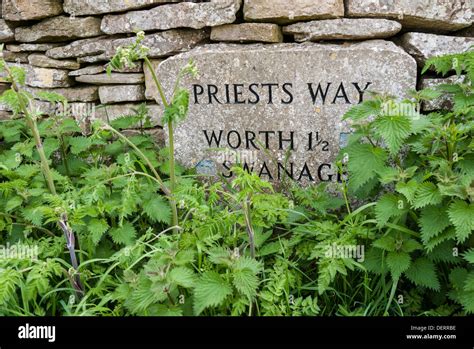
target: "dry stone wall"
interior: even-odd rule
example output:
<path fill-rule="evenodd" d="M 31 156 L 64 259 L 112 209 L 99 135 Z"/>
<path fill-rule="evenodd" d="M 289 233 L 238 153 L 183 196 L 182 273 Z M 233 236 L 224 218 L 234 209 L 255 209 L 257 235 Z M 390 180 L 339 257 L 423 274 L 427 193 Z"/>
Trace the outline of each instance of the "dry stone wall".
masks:
<path fill-rule="evenodd" d="M 195 60 L 200 73 L 198 78 L 188 78 L 183 82 L 191 91 L 190 117 L 176 132 L 177 158 L 185 165 L 197 168 L 199 172 L 229 174 L 231 159 L 209 150 L 222 147 L 253 158 L 254 170 L 263 177 L 276 180 L 285 172 L 297 180 L 316 181 L 332 179 L 330 163 L 351 128 L 340 120 L 344 112 L 368 96 L 369 91 L 390 93 L 401 97 L 407 89 L 434 85 L 446 81 L 432 72 L 426 77 L 420 77 L 420 70 L 427 59 L 436 55 L 467 51 L 474 43 L 472 24 L 473 1 L 467 0 L 216 0 L 205 1 L 157 0 L 1 0 L 0 42 L 5 44 L 3 55 L 6 60 L 28 70 L 26 89 L 34 94 L 42 90 L 58 92 L 70 100 L 71 112 L 83 126 L 88 124 L 88 118 L 113 118 L 132 113 L 143 102 L 150 108 L 155 136 L 164 138 L 159 122 L 161 110 L 150 72 L 140 66 L 106 75 L 105 66 L 118 47 L 134 42 L 134 31 L 143 30 L 146 34 L 144 44 L 149 47 L 153 65 L 165 86 L 172 86 L 177 69 L 191 57 Z M 56 106 L 38 100 L 34 106 L 47 113 L 57 110 Z M 440 101 L 425 105 L 426 110 L 436 110 L 450 101 Z M 0 119 L 11 114 L 6 106 L 0 104 Z M 0 92 L 9 86 L 0 83 Z M 282 166 L 283 159 L 292 166 Z"/>

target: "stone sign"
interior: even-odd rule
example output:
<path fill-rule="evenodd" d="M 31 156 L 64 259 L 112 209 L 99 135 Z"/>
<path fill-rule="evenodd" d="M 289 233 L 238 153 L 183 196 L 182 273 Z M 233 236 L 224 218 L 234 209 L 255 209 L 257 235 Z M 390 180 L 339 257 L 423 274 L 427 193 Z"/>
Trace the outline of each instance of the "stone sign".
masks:
<path fill-rule="evenodd" d="M 416 85 L 417 68 L 415 60 L 392 42 L 374 40 L 360 43 L 339 45 L 331 44 L 314 44 L 244 45 L 220 44 L 203 46 L 163 61 L 158 67 L 157 72 L 166 90 L 172 88 L 178 71 L 192 58 L 200 72 L 197 78 L 187 77 L 182 83 L 190 92 L 190 105 L 188 118 L 178 126 L 175 132 L 176 159 L 187 167 L 192 167 L 202 174 L 217 174 L 228 178 L 232 176 L 231 166 L 238 163 L 258 174 L 261 178 L 276 182 L 286 177 L 304 183 L 337 180 L 336 170 L 332 162 L 340 147 L 345 141 L 351 128 L 341 118 L 349 108 L 370 97 L 369 91 L 401 96 L 409 89 L 414 89 Z M 147 94 L 157 95 L 149 84 Z"/>

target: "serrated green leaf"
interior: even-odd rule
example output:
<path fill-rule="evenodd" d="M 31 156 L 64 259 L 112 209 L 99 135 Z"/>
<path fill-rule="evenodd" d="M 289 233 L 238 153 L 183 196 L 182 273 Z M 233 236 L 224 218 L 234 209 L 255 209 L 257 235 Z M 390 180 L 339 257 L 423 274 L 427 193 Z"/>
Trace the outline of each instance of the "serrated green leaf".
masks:
<path fill-rule="evenodd" d="M 156 222 L 161 222 L 166 224 L 170 224 L 171 220 L 171 210 L 168 202 L 161 196 L 157 194 L 153 194 L 149 199 L 145 201 L 143 205 L 143 209 L 147 216 L 151 219 Z"/>
<path fill-rule="evenodd" d="M 367 252 L 365 255 L 365 259 L 363 263 L 363 266 L 369 271 L 376 274 L 382 274 L 384 270 L 383 255 L 384 251 L 378 248 L 371 247 Z"/>
<path fill-rule="evenodd" d="M 346 112 L 343 117 L 344 120 L 350 119 L 356 121 L 358 121 L 369 117 L 378 115 L 380 113 L 381 105 L 381 101 L 378 99 L 371 99 L 363 102 L 353 107 Z"/>
<path fill-rule="evenodd" d="M 440 283 L 437 276 L 436 272 L 436 268 L 435 264 L 431 261 L 425 258 L 421 257 L 414 261 L 408 270 L 406 270 L 405 275 L 411 282 L 418 286 L 426 287 L 435 291 L 439 291 L 440 287 Z"/>
<path fill-rule="evenodd" d="M 23 201 L 23 199 L 19 196 L 15 196 L 11 198 L 6 202 L 5 209 L 6 212 L 10 212 L 21 205 Z"/>
<path fill-rule="evenodd" d="M 378 239 L 373 242 L 373 246 L 386 251 L 395 251 L 396 247 L 396 243 L 395 239 L 391 236 L 389 234 Z"/>
<path fill-rule="evenodd" d="M 421 215 L 418 223 L 420 227 L 421 231 L 421 235 L 422 239 L 425 244 L 440 233 L 447 227 L 450 225 L 449 218 L 445 208 L 438 206 L 427 206 L 421 210 Z"/>
<path fill-rule="evenodd" d="M 407 212 L 408 206 L 404 200 L 397 196 L 392 194 L 385 194 L 377 201 L 377 205 L 375 207 L 375 211 L 377 220 L 377 224 L 379 227 L 383 226 L 388 222 L 390 218 L 395 217 L 399 217 L 406 212 Z"/>
<path fill-rule="evenodd" d="M 472 264 L 474 264 L 474 248 L 472 248 L 463 254 L 463 258 L 468 262 Z"/>
<path fill-rule="evenodd" d="M 95 219 L 91 219 L 88 225 L 88 229 L 91 234 L 91 240 L 95 246 L 98 244 L 102 237 L 107 231 L 109 227 L 108 223 L 105 219 L 101 219 L 93 218 Z"/>
<path fill-rule="evenodd" d="M 115 119 L 110 122 L 111 126 L 116 129 L 118 130 L 131 128 L 136 125 L 139 124 L 142 119 L 140 116 L 132 115 L 127 115 Z"/>
<path fill-rule="evenodd" d="M 409 254 L 405 252 L 388 252 L 386 260 L 389 269 L 391 273 L 393 278 L 396 279 L 400 277 L 402 273 L 406 271 L 410 266 L 411 262 L 411 258 Z"/>
<path fill-rule="evenodd" d="M 469 204 L 463 201 L 459 200 L 455 200 L 449 207 L 448 212 L 449 218 L 455 227 L 457 240 L 460 242 L 464 242 L 470 235 L 474 227 L 474 204 Z"/>
<path fill-rule="evenodd" d="M 194 311 L 195 315 L 199 315 L 206 308 L 218 306 L 222 304 L 228 296 L 232 294 L 232 288 L 229 283 L 216 272 L 214 271 L 206 271 L 196 284 L 194 292 Z"/>
<path fill-rule="evenodd" d="M 257 292 L 257 288 L 259 284 L 259 280 L 257 276 L 253 272 L 252 270 L 248 269 L 238 269 L 233 272 L 232 277 L 233 275 L 233 281 L 232 279 L 233 284 L 238 291 L 242 294 L 251 299 L 255 296 Z"/>
<path fill-rule="evenodd" d="M 194 272 L 190 269 L 186 267 L 176 267 L 171 270 L 169 275 L 171 282 L 175 283 L 177 285 L 187 288 L 191 288 L 194 286 L 196 279 Z"/>
<path fill-rule="evenodd" d="M 43 142 L 43 147 L 46 158 L 50 158 L 53 152 L 57 151 L 59 149 L 60 143 L 58 139 L 54 138 L 45 138 Z"/>
<path fill-rule="evenodd" d="M 348 168 L 349 172 L 349 185 L 353 190 L 357 190 L 370 180 L 377 176 L 378 172 L 383 170 L 385 166 L 385 162 L 387 158 L 387 153 L 382 148 L 374 147 L 369 144 L 356 144 L 345 149 L 349 156 Z"/>
<path fill-rule="evenodd" d="M 79 137 L 70 137 L 68 140 L 69 144 L 71 148 L 71 153 L 78 155 L 79 154 L 85 151 L 92 145 L 91 140 L 90 138 L 82 136 L 77 136 Z"/>
<path fill-rule="evenodd" d="M 413 239 L 409 238 L 408 239 L 404 239 L 401 247 L 401 251 L 409 253 L 413 252 L 413 251 L 422 249 L 423 246 L 417 241 Z"/>
<path fill-rule="evenodd" d="M 428 205 L 437 205 L 441 203 L 442 197 L 436 185 L 431 182 L 423 182 L 418 186 L 413 203 L 414 208 L 420 208 L 424 207 Z"/>
<path fill-rule="evenodd" d="M 381 116 L 376 119 L 373 124 L 375 128 L 375 132 L 383 139 L 387 146 L 391 154 L 396 154 L 400 149 L 403 143 L 408 137 L 411 133 L 411 121 L 408 117 L 401 115 L 396 116 L 390 115 Z"/>
<path fill-rule="evenodd" d="M 133 244 L 134 241 L 136 236 L 136 231 L 134 227 L 130 222 L 125 222 L 121 227 L 113 228 L 109 231 L 109 233 L 115 243 L 120 244 L 129 245 Z"/>

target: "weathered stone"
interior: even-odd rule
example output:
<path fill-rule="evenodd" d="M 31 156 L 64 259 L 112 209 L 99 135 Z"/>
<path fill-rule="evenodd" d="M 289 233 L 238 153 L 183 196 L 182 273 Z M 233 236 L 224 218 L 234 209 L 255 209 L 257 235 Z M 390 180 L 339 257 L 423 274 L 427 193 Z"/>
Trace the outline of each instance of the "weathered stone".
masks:
<path fill-rule="evenodd" d="M 71 43 L 67 45 L 50 49 L 46 53 L 46 55 L 52 58 L 57 59 L 73 58 L 96 55 L 104 53 L 108 46 L 110 46 L 113 40 L 106 36 L 103 36 L 94 38 L 78 40 Z"/>
<path fill-rule="evenodd" d="M 151 72 L 145 64 L 144 68 L 145 82 L 146 89 L 145 94 L 146 99 L 151 100 L 155 100 L 155 96 L 158 96 L 158 91 L 153 79 Z M 151 64 L 155 72 L 156 71 L 157 71 L 159 64 L 164 60 L 150 60 Z"/>
<path fill-rule="evenodd" d="M 58 41 L 65 41 L 74 39 L 98 36 L 102 34 L 100 27 L 101 20 L 99 18 L 91 17 L 79 17 L 75 18 L 63 16 L 59 16 L 44 20 L 37 24 L 27 27 L 20 27 L 15 29 L 15 37 L 17 41 L 24 42 L 35 42 Z"/>
<path fill-rule="evenodd" d="M 139 84 L 144 82 L 144 75 L 139 73 L 135 74 L 111 73 L 110 76 L 106 74 L 88 75 L 83 75 L 76 77 L 76 81 L 84 83 L 103 85 L 104 84 Z"/>
<path fill-rule="evenodd" d="M 343 0 L 328 0 L 324 1 L 304 0 L 295 1 L 279 0 L 245 0 L 244 9 L 244 18 L 248 21 L 269 21 L 283 24 L 312 19 L 324 19 L 340 17 L 344 16 L 344 5 Z"/>
<path fill-rule="evenodd" d="M 3 57 L 5 61 L 10 62 L 23 63 L 27 63 L 29 62 L 28 59 L 29 54 L 20 52 L 21 53 L 6 51 L 8 50 L 4 50 L 3 53 Z"/>
<path fill-rule="evenodd" d="M 12 52 L 44 52 L 55 47 L 57 47 L 61 45 L 62 44 L 56 43 L 55 44 L 49 43 L 45 43 L 43 44 L 14 44 L 6 45 L 6 49 Z"/>
<path fill-rule="evenodd" d="M 14 41 L 15 37 L 14 38 L 14 33 L 11 27 L 2 19 L 0 19 L 0 42 L 5 43 L 3 42 L 7 42 Z"/>
<path fill-rule="evenodd" d="M 347 0 L 346 5 L 347 11 L 346 16 L 353 17 L 378 17 L 396 19 L 401 22 L 404 27 L 414 29 L 448 30 L 454 30 L 463 28 L 471 25 L 471 4 L 470 0 L 419 0 L 415 1 L 411 0 L 394 0 L 390 1 L 372 0 Z"/>
<path fill-rule="evenodd" d="M 99 96 L 101 103 L 105 104 L 109 103 L 130 102 L 145 101 L 145 87 L 142 85 L 114 85 L 110 86 L 99 86 Z"/>
<path fill-rule="evenodd" d="M 283 33 L 294 35 L 295 41 L 300 42 L 307 41 L 330 40 L 360 40 L 374 38 L 386 38 L 396 35 L 402 28 L 401 24 L 395 21 L 383 19 L 333 19 L 331 20 L 323 20 L 299 23 L 294 24 L 283 28 Z"/>
<path fill-rule="evenodd" d="M 117 48 L 121 46 L 125 46 L 135 41 L 134 37 L 118 39 L 114 38 L 100 37 L 101 38 L 79 40 L 65 46 L 51 49 L 46 52 L 49 57 L 57 59 L 80 57 L 79 62 L 90 63 L 94 63 L 102 61 L 108 61 L 115 53 Z M 150 48 L 149 55 L 150 58 L 164 57 L 189 50 L 209 37 L 207 30 L 196 30 L 180 29 L 178 30 L 171 30 L 148 35 L 144 39 L 143 44 Z"/>
<path fill-rule="evenodd" d="M 183 2 L 176 4 L 165 5 L 159 6 L 149 10 L 141 11 L 134 11 L 119 15 L 107 15 L 103 17 L 101 28 L 103 32 L 108 34 L 125 33 L 131 33 L 137 30 L 164 30 L 184 27 L 198 29 L 211 26 L 211 27 L 234 22 L 236 19 L 236 14 L 241 5 L 241 0 L 212 0 L 209 2 L 199 3 Z"/>
<path fill-rule="evenodd" d="M 137 109 L 142 105 L 138 103 L 126 103 L 124 104 L 118 104 L 104 105 L 99 108 L 95 108 L 95 113 L 90 117 L 91 121 L 96 119 L 105 120 L 113 120 L 123 116 L 136 114 Z M 148 114 L 150 118 L 150 122 L 152 126 L 159 126 L 162 114 L 160 107 L 155 104 L 146 104 L 149 110 Z"/>
<path fill-rule="evenodd" d="M 69 72 L 69 76 L 75 77 L 85 75 L 92 75 L 99 74 L 105 72 L 105 68 L 104 65 L 93 65 Z"/>
<path fill-rule="evenodd" d="M 92 65 L 70 72 L 69 75 L 70 76 L 93 75 L 98 74 L 105 72 L 108 64 L 102 65 Z M 140 62 L 135 62 L 136 66 L 134 67 L 125 67 L 122 69 L 111 68 L 113 72 L 126 73 L 142 73 L 143 71 L 142 63 Z"/>
<path fill-rule="evenodd" d="M 56 88 L 52 89 L 38 88 L 25 86 L 24 89 L 29 92 L 33 95 L 37 95 L 40 91 L 53 92 L 59 94 L 63 96 L 70 102 L 93 102 L 99 100 L 98 90 L 98 86 L 83 86 L 63 88 Z"/>
<path fill-rule="evenodd" d="M 134 1 L 126 0 L 100 1 L 100 0 L 93 1 L 74 0 L 64 0 L 64 11 L 72 15 L 82 16 L 116 12 L 121 12 L 138 9 L 151 6 L 151 5 L 175 2 L 179 2 L 183 0 L 132 0 Z"/>
<path fill-rule="evenodd" d="M 229 177 L 229 166 L 235 162 L 235 150 L 242 159 L 253 159 L 245 162 L 264 178 L 277 181 L 283 174 L 282 167 L 293 173 L 293 178 L 302 182 L 335 179 L 335 167 L 330 165 L 350 130 L 350 125 L 342 120 L 342 116 L 350 108 L 369 96 L 368 90 L 402 97 L 408 90 L 416 87 L 417 66 L 413 58 L 392 42 L 374 40 L 366 42 L 342 45 L 323 45 L 314 43 L 265 45 L 207 45 L 168 59 L 158 65 L 158 75 L 166 92 L 172 90 L 177 72 L 192 57 L 200 73 L 197 78 L 186 76 L 181 83 L 191 91 L 188 118 L 177 126 L 175 132 L 176 157 L 179 162 L 188 167 L 195 167 L 199 173 L 220 173 Z M 284 160 L 288 154 L 288 164 Z M 228 149 L 223 152 L 217 149 Z"/>
<path fill-rule="evenodd" d="M 79 69 L 80 65 L 77 61 L 69 60 L 57 60 L 50 58 L 45 55 L 41 54 L 32 54 L 28 56 L 29 63 L 34 66 L 49 68 L 65 69 L 72 70 Z"/>
<path fill-rule="evenodd" d="M 469 50 L 472 45 L 474 45 L 474 38 L 469 38 L 448 36 L 423 33 L 406 33 L 401 38 L 400 43 L 405 50 L 417 60 L 419 66 L 423 67 L 427 59 L 437 56 L 456 53 L 460 53 Z"/>
<path fill-rule="evenodd" d="M 35 20 L 58 15 L 63 12 L 62 1 L 60 0 L 3 0 L 2 5 L 2 14 L 4 19 L 11 21 L 16 21 Z"/>
<path fill-rule="evenodd" d="M 22 64 L 12 63 L 11 65 L 24 69 L 26 74 L 26 79 L 25 81 L 26 85 L 33 87 L 47 88 L 68 87 L 72 86 L 74 84 L 74 80 L 68 77 L 68 71 L 64 70 L 48 68 L 35 67 L 27 64 Z M 0 76 L 4 76 L 4 72 Z"/>
<path fill-rule="evenodd" d="M 212 28 L 211 35 L 211 40 L 216 41 L 243 42 L 256 42 L 277 43 L 283 41 L 283 36 L 280 28 L 277 24 L 263 23 L 243 23 L 241 24 L 230 24 L 214 27 Z"/>
<path fill-rule="evenodd" d="M 435 89 L 439 86 L 443 84 L 451 84 L 462 83 L 465 77 L 452 76 L 447 78 L 422 78 L 420 86 L 421 89 Z M 450 109 L 453 105 L 453 101 L 450 95 L 443 93 L 443 95 L 436 99 L 429 101 L 423 102 L 423 109 L 428 112 L 436 110 L 446 109 Z"/>
<path fill-rule="evenodd" d="M 73 85 L 74 81 L 67 75 L 68 71 L 64 70 L 48 68 L 42 68 L 38 67 L 28 66 L 26 80 L 26 84 L 33 87 L 49 88 L 64 87 L 68 87 Z"/>

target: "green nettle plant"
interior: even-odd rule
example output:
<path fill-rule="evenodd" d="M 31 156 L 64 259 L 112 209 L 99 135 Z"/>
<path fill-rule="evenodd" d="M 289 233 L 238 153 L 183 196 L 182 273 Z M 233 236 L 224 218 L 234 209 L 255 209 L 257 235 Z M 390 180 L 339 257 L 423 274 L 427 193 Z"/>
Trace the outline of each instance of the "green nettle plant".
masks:
<path fill-rule="evenodd" d="M 51 195 L 56 197 L 57 193 L 52 171 L 49 165 L 49 162 L 45 152 L 44 145 L 41 139 L 37 123 L 38 112 L 31 107 L 32 96 L 20 88 L 25 82 L 25 71 L 21 68 L 14 66 L 10 66 L 0 57 L 0 73 L 6 73 L 6 82 L 11 83 L 11 89 L 3 93 L 2 97 L 2 101 L 8 105 L 12 110 L 15 116 L 22 115 L 28 128 L 32 135 L 38 156 L 39 154 L 41 171 L 44 177 Z M 78 271 L 78 261 L 75 250 L 76 238 L 74 233 L 69 225 L 66 210 L 57 210 L 57 223 L 63 232 L 66 239 L 66 245 L 69 251 L 71 263 L 74 270 L 71 276 L 71 282 L 76 291 L 78 299 L 84 293 L 83 286 Z M 21 204 L 21 198 L 17 197 L 13 204 Z M 22 161 L 18 157 L 20 154 L 16 153 L 16 162 Z M 0 46 L 0 54 L 2 54 L 3 46 Z"/>
<path fill-rule="evenodd" d="M 389 271 L 392 281 L 391 302 L 399 288 L 406 288 L 406 281 L 421 288 L 421 293 L 437 304 L 444 304 L 447 298 L 460 303 L 466 312 L 474 312 L 474 238 L 472 234 L 474 227 L 474 150 L 473 134 L 474 96 L 471 83 L 474 76 L 474 52 L 429 59 L 423 72 L 431 68 L 444 75 L 453 69 L 458 77 L 458 83 L 441 85 L 435 89 L 428 89 L 412 93 L 413 99 L 401 101 L 379 96 L 354 108 L 345 115 L 345 119 L 351 121 L 355 129 L 348 146 L 343 152 L 348 159 L 349 188 L 354 195 L 365 200 L 376 200 L 373 223 L 379 232 L 367 256 L 366 268 L 384 278 Z M 416 107 L 419 103 L 437 99 L 442 96 L 451 100 L 452 109 L 422 115 Z M 389 301 L 386 311 L 392 306 Z"/>
<path fill-rule="evenodd" d="M 54 93 L 29 94 L 24 90 L 25 72 L 0 60 L 0 67 L 11 87 L 0 98 L 15 114 L 11 120 L 0 120 L 0 247 L 27 247 L 37 252 L 36 258 L 0 249 L 0 315 L 160 315 L 300 316 L 463 315 L 474 313 L 474 188 L 473 97 L 471 84 L 474 76 L 474 56 L 473 52 L 430 59 L 425 67 L 443 74 L 456 71 L 457 82 L 411 93 L 409 99 L 400 101 L 387 96 L 377 96 L 352 108 L 345 117 L 355 129 L 346 148 L 342 149 L 337 162 L 343 182 L 302 187 L 288 182 L 285 193 L 275 192 L 271 184 L 238 166 L 232 168 L 234 178 L 203 181 L 174 162 L 174 128 L 188 113 L 188 92 L 179 85 L 185 74 L 197 74 L 192 62 L 180 70 L 169 99 L 149 61 L 143 33 L 138 33 L 136 43 L 119 49 L 109 65 L 108 72 L 142 61 L 149 69 L 158 90 L 158 103 L 164 107 L 162 125 L 167 128 L 168 147 L 162 149 L 148 132 L 151 127 L 149 111 L 144 103 L 133 113 L 107 122 L 95 121 L 87 134 L 69 114 L 66 99 Z M 35 109 L 35 98 L 63 106 L 53 115 L 44 115 Z M 422 115 L 418 106 L 441 98 L 447 109 Z M 339 255 L 340 250 L 353 253 Z"/>

